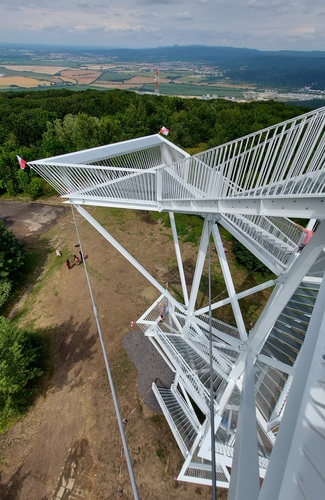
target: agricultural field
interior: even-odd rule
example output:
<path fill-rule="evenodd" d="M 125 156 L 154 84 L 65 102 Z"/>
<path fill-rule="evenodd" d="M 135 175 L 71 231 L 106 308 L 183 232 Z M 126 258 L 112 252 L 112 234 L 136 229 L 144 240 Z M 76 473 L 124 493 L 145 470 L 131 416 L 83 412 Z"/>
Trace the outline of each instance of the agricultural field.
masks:
<path fill-rule="evenodd" d="M 248 85 L 243 87 L 224 81 L 218 76 L 214 78 L 206 76 L 206 69 L 200 71 L 191 65 L 187 68 L 174 69 L 166 64 L 161 69 L 150 63 L 100 63 L 94 55 L 92 61 L 64 60 L 60 58 L 54 59 L 50 57 L 46 60 L 34 60 L 32 65 L 29 56 L 3 61 L 0 54 L 0 90 L 8 90 L 29 89 L 74 87 L 79 90 L 83 88 L 112 89 L 121 89 L 147 93 L 154 93 L 156 88 L 156 69 L 159 69 L 159 93 L 162 95 L 191 97 L 214 96 L 239 99 L 243 98 L 243 91 L 252 88 Z"/>
<path fill-rule="evenodd" d="M 227 48 L 200 47 L 164 48 L 164 53 L 160 49 L 144 50 L 115 49 L 117 50 L 68 47 L 14 47 L 0 44 L 0 91 L 34 89 L 63 88 L 67 87 L 77 90 L 93 89 L 104 90 L 118 89 L 134 91 L 138 93 L 157 93 L 168 96 L 191 97 L 203 99 L 214 99 L 218 98 L 242 102 L 266 100 L 305 102 L 306 107 L 311 103 L 316 107 L 324 106 L 323 73 L 318 63 L 317 54 L 308 58 L 300 56 L 301 71 L 296 71 L 294 55 L 284 62 L 283 56 L 277 59 L 277 70 L 270 70 L 268 58 L 260 54 L 254 64 L 248 58 L 246 66 L 243 62 L 243 54 L 240 50 L 231 56 Z M 308 81 L 318 81 L 316 91 Z"/>

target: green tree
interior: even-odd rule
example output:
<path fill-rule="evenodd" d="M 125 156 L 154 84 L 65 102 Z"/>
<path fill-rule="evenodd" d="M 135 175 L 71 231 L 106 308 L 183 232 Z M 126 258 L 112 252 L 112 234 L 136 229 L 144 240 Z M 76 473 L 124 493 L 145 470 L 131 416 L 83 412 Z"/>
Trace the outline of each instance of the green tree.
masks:
<path fill-rule="evenodd" d="M 23 246 L 17 239 L 12 232 L 8 231 L 4 226 L 3 222 L 0 220 L 0 279 L 5 279 L 14 282 L 18 279 L 21 273 L 21 270 L 25 262 L 25 251 Z"/>
<path fill-rule="evenodd" d="M 12 287 L 12 283 L 7 279 L 0 279 L 0 308 L 8 301 Z"/>
<path fill-rule="evenodd" d="M 16 169 L 15 174 L 18 184 L 18 188 L 22 191 L 26 193 L 28 192 L 29 184 L 29 177 L 28 173 L 24 170 L 20 169 Z"/>
<path fill-rule="evenodd" d="M 100 119 L 97 131 L 97 135 L 96 139 L 99 146 L 105 145 L 121 141 L 123 137 L 123 132 L 122 127 L 120 122 L 121 121 L 114 117 L 106 116 Z"/>
<path fill-rule="evenodd" d="M 86 149 L 97 146 L 96 139 L 95 139 L 98 126 L 98 119 L 83 113 L 77 115 L 75 125 L 74 132 L 72 136 L 74 146 L 76 150 L 81 150 Z"/>
<path fill-rule="evenodd" d="M 0 223 L 0 310 L 8 300 L 13 286 L 18 280 L 21 270 L 25 262 L 25 251 L 23 245 L 20 244 L 14 235 L 10 231 L 6 230 L 1 220 Z"/>
<path fill-rule="evenodd" d="M 11 323 L 4 317 L 0 317 L 0 431 L 4 430 L 12 418 L 19 415 L 24 412 L 31 401 L 32 396 L 34 392 L 32 382 L 42 374 L 43 343 L 42 338 L 38 335 L 18 328 Z"/>
<path fill-rule="evenodd" d="M 237 262 L 246 268 L 247 270 L 260 273 L 263 276 L 268 276 L 272 274 L 272 271 L 267 267 L 257 258 L 244 246 L 238 240 L 234 239 L 232 249 L 235 255 Z"/>

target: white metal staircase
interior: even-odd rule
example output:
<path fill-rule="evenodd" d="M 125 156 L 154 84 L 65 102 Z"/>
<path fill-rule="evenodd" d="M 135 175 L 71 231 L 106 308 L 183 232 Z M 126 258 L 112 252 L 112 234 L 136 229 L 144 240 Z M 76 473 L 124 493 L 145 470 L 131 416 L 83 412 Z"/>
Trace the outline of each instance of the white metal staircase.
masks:
<path fill-rule="evenodd" d="M 267 217 L 259 215 L 247 215 L 223 214 L 217 221 L 224 227 L 274 273 L 279 275 L 283 272 L 297 250 L 298 243 L 301 237 L 301 230 L 288 219 L 276 217 Z"/>
<path fill-rule="evenodd" d="M 185 458 L 191 450 L 200 428 L 200 424 L 193 409 L 186 402 L 184 398 L 178 391 L 172 388 L 168 388 L 158 387 L 154 382 L 153 386 L 153 390 L 158 400 L 166 418 L 169 420 L 170 427 L 179 446 Z"/>
<path fill-rule="evenodd" d="M 179 335 L 158 333 L 156 337 L 166 355 L 173 365 L 186 385 L 190 395 L 203 412 L 208 413 L 210 406 L 210 367 L 205 355 L 192 347 L 185 338 Z M 223 379 L 216 369 L 214 370 L 213 383 L 213 391 L 216 393 Z"/>
<path fill-rule="evenodd" d="M 157 302 L 153 303 L 137 322 L 176 375 L 171 389 L 153 385 L 153 389 L 184 457 L 184 463 L 177 479 L 204 484 L 212 484 L 211 443 L 215 439 L 217 464 L 216 473 L 217 485 L 230 488 L 229 500 L 323 499 L 325 472 L 320 464 L 325 451 L 324 383 L 325 379 L 325 291 L 323 282 L 325 265 L 325 107 L 249 135 L 192 157 L 159 135 L 151 136 L 56 157 L 31 162 L 30 166 L 42 176 L 140 272 L 157 288 L 162 299 L 168 304 L 168 319 L 160 325 Z M 184 302 L 180 302 L 136 261 L 85 209 L 87 205 L 169 211 Z M 277 276 L 242 292 L 237 292 L 217 224 L 222 225 Z M 205 219 L 192 286 L 186 283 L 174 212 L 198 213 Z M 228 293 L 207 306 L 197 308 L 197 298 L 212 235 Z M 273 291 L 255 325 L 247 325 L 241 307 L 241 299 L 269 288 Z M 300 254 L 296 251 L 304 233 L 287 217 L 318 220 L 317 229 L 312 239 Z M 221 322 L 218 315 L 220 308 L 231 305 L 235 324 Z M 214 411 L 215 437 L 211 440 L 211 407 Z M 210 376 L 213 380 L 213 405 L 210 399 Z M 246 456 L 252 457 L 251 467 L 247 469 Z M 260 478 L 266 478 L 260 493 Z M 211 335 L 212 352 L 208 349 Z"/>

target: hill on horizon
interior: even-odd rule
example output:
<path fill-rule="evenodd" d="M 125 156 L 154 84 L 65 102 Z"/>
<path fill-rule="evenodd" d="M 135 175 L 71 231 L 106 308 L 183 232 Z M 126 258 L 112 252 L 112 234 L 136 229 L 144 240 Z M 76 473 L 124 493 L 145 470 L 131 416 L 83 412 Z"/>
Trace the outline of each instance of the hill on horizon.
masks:
<path fill-rule="evenodd" d="M 310 52 L 296 51 L 261 51 L 254 49 L 194 45 L 190 46 L 170 46 L 151 49 L 105 49 L 106 53 L 122 62 L 145 62 L 158 63 L 179 61 L 201 65 L 215 66 L 226 72 L 228 78 L 239 81 L 273 85 L 289 87 L 300 87 L 309 86 L 316 90 L 325 90 L 325 51 L 314 51 Z"/>

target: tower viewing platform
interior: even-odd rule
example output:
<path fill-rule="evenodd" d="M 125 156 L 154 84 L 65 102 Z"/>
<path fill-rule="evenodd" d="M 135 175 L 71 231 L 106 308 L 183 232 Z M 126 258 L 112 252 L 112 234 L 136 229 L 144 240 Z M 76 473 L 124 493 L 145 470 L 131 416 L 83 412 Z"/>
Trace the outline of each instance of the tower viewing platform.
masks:
<path fill-rule="evenodd" d="M 157 288 L 157 299 L 136 322 L 176 375 L 169 388 L 153 383 L 153 390 L 184 458 L 177 480 L 211 485 L 214 477 L 218 486 L 229 488 L 229 500 L 322 499 L 324 494 L 325 470 L 323 465 L 325 450 L 325 282 L 325 108 L 321 108 L 193 156 L 158 134 L 60 156 L 29 162 L 30 166 L 56 189 L 65 203 L 69 203 Z M 176 297 L 157 280 L 90 215 L 86 206 L 116 207 L 169 213 L 182 293 Z M 274 277 L 253 287 L 238 291 L 229 265 L 220 233 L 220 225 L 226 229 L 274 273 Z M 187 284 L 174 213 L 199 214 L 204 221 L 193 279 Z M 198 296 L 205 263 L 210 254 L 211 240 L 218 256 L 227 296 L 203 306 L 199 305 Z M 244 319 L 245 298 L 262 291 L 271 288 L 271 294 L 255 324 L 247 328 Z M 304 246 L 305 230 L 293 223 L 292 218 L 305 218 L 314 237 Z M 232 324 L 221 322 L 219 314 L 222 308 L 231 305 L 234 320 Z M 157 302 L 164 304 L 167 318 L 161 323 Z"/>

